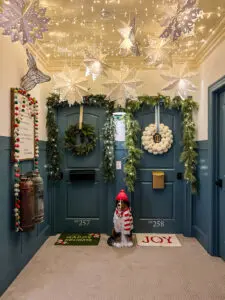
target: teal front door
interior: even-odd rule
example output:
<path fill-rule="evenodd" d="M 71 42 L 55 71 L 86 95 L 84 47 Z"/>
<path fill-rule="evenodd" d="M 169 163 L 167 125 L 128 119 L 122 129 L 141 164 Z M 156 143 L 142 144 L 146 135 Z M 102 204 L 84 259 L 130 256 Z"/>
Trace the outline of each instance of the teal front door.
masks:
<path fill-rule="evenodd" d="M 103 155 L 103 143 L 101 139 L 101 132 L 105 122 L 106 117 L 104 109 L 91 107 L 84 107 L 84 115 L 83 122 L 94 126 L 97 137 L 97 142 L 95 150 L 86 156 L 73 156 L 70 151 L 64 149 L 64 140 L 65 132 L 70 125 L 74 125 L 79 122 L 79 107 L 66 107 L 58 109 L 57 116 L 59 131 L 60 147 L 62 155 L 62 161 L 61 166 L 63 179 L 57 188 L 55 207 L 55 218 L 54 225 L 56 233 L 65 232 L 98 232 L 103 233 L 107 232 L 107 186 L 104 182 L 101 167 Z"/>
<path fill-rule="evenodd" d="M 217 188 L 219 203 L 219 256 L 221 256 L 225 261 L 225 161 L 224 157 L 225 151 L 225 92 L 224 92 L 220 94 L 219 99 L 219 133 L 219 147 L 218 172 L 218 176 L 216 184 L 217 184 Z"/>
<path fill-rule="evenodd" d="M 141 111 L 137 113 L 136 117 L 141 127 L 141 133 L 139 137 L 140 146 L 144 152 L 138 171 L 136 185 L 132 203 L 133 207 L 134 221 L 135 231 L 141 233 L 147 233 L 151 232 L 156 233 L 182 233 L 183 231 L 184 208 L 185 196 L 185 183 L 183 179 L 183 175 L 184 169 L 183 164 L 179 162 L 180 156 L 182 149 L 181 141 L 182 139 L 182 126 L 181 113 L 175 110 L 166 110 L 161 107 L 161 115 L 160 113 L 161 122 L 168 126 L 172 130 L 174 141 L 172 147 L 167 153 L 160 155 L 153 155 L 144 150 L 141 144 L 141 136 L 145 128 L 150 124 L 155 123 L 155 114 L 153 109 L 148 107 L 144 107 Z M 165 172 L 165 188 L 161 190 L 154 190 L 152 183 L 152 171 L 161 171 Z"/>

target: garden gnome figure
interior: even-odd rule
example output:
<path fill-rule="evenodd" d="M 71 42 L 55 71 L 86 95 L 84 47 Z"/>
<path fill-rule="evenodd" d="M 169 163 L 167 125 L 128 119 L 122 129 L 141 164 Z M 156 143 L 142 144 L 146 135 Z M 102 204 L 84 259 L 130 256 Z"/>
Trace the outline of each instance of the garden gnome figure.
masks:
<path fill-rule="evenodd" d="M 116 208 L 114 214 L 113 220 L 114 226 L 113 230 L 112 235 L 108 240 L 108 245 L 113 246 L 118 248 L 125 247 L 132 247 L 133 245 L 132 237 L 133 223 L 133 218 L 131 213 L 129 200 L 128 197 L 124 191 L 125 190 L 121 190 L 119 194 L 117 195 L 116 200 Z"/>

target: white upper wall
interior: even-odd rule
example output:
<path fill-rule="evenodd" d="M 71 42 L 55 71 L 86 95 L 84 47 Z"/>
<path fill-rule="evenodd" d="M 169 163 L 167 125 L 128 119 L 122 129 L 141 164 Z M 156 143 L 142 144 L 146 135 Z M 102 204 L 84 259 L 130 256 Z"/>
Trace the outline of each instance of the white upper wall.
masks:
<path fill-rule="evenodd" d="M 201 77 L 199 96 L 199 105 L 200 105 L 198 114 L 197 123 L 198 131 L 197 140 L 208 140 L 208 88 L 214 83 L 222 77 L 225 76 L 225 39 L 211 54 L 200 66 L 200 79 Z"/>
<path fill-rule="evenodd" d="M 11 88 L 20 87 L 20 80 L 26 73 L 28 69 L 27 62 L 27 58 L 25 48 L 21 44 L 17 43 L 12 43 L 9 37 L 5 37 L 0 34 L 0 104 L 1 102 L 0 111 L 0 136 L 11 136 L 11 115 L 10 90 Z M 40 140 L 46 140 L 45 119 L 45 100 L 49 90 L 48 87 L 48 83 L 46 83 L 41 85 L 37 86 L 31 91 L 31 95 L 36 98 L 39 102 L 40 118 L 39 136 Z M 42 67 L 43 73 L 44 71 Z"/>

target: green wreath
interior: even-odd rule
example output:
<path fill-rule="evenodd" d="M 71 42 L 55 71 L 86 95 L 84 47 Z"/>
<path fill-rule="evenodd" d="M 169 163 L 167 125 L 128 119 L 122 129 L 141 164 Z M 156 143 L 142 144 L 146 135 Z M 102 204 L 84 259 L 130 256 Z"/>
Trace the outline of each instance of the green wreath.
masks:
<path fill-rule="evenodd" d="M 79 156 L 83 156 L 87 155 L 91 152 L 93 151 L 96 146 L 96 142 L 97 138 L 95 134 L 95 128 L 88 124 L 84 124 L 83 122 L 82 127 L 82 129 L 79 129 L 79 124 L 73 125 L 72 125 L 66 130 L 65 135 L 65 147 L 72 152 L 73 155 Z"/>

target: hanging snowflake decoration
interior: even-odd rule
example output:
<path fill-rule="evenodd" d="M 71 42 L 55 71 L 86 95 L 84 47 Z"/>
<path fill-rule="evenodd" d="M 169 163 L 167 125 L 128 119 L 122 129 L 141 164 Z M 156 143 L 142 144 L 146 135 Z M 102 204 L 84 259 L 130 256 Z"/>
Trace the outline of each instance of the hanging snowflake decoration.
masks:
<path fill-rule="evenodd" d="M 33 56 L 29 51 L 27 48 L 26 51 L 28 57 L 27 62 L 29 69 L 25 76 L 22 77 L 21 82 L 21 86 L 24 90 L 29 91 L 33 89 L 37 84 L 39 84 L 50 81 L 51 79 L 51 77 L 47 75 L 46 75 L 37 68 L 36 62 Z"/>
<path fill-rule="evenodd" d="M 167 85 L 162 89 L 162 91 L 166 91 L 175 90 L 175 94 L 176 96 L 180 96 L 183 100 L 187 99 L 190 94 L 190 93 L 194 92 L 198 89 L 197 88 L 190 80 L 191 79 L 198 75 L 198 73 L 194 72 L 188 72 L 187 70 L 187 66 L 185 65 L 179 72 L 175 72 L 173 71 L 168 74 L 161 74 L 161 77 L 167 81 L 169 81 Z"/>
<path fill-rule="evenodd" d="M 201 9 L 197 7 L 197 0 L 176 0 L 176 4 L 174 5 L 170 5 L 170 7 L 165 14 L 166 14 L 166 16 L 161 24 L 162 27 L 166 27 L 160 37 L 166 39 L 170 37 L 171 36 L 173 41 L 177 40 L 183 34 L 189 34 L 193 32 L 195 25 L 196 21 L 200 18 L 202 14 L 202 10 Z"/>
<path fill-rule="evenodd" d="M 123 21 L 124 27 L 119 29 L 118 30 L 118 31 L 123 39 L 122 43 L 120 45 L 121 53 L 122 55 L 126 55 L 132 53 L 137 56 L 140 56 L 140 53 L 137 41 L 136 40 L 136 35 L 137 31 L 136 26 L 136 20 L 134 17 L 131 22 L 129 24 L 125 24 Z"/>
<path fill-rule="evenodd" d="M 160 68 L 164 66 L 165 65 L 167 65 L 172 67 L 172 48 L 168 43 L 168 41 L 161 39 L 155 39 L 151 38 L 148 42 L 148 46 L 147 46 L 145 51 L 146 53 L 145 60 L 148 65 L 153 66 Z"/>
<path fill-rule="evenodd" d="M 87 78 L 83 77 L 84 78 L 80 78 L 80 70 L 78 69 L 72 70 L 67 65 L 64 69 L 64 71 L 53 75 L 54 86 L 53 88 L 55 92 L 59 92 L 60 96 L 60 102 L 66 101 L 66 99 L 71 106 L 75 103 L 73 102 L 82 103 L 83 99 L 83 95 L 84 96 L 88 95 L 88 89 L 83 85 L 88 82 Z"/>
<path fill-rule="evenodd" d="M 128 99 L 136 101 L 138 96 L 137 95 L 137 91 L 136 89 L 141 86 L 143 82 L 141 80 L 137 79 L 136 78 L 136 72 L 135 68 L 130 69 L 129 67 L 125 65 L 121 65 L 119 76 L 118 73 L 114 74 L 114 79 L 107 82 L 102 85 L 111 90 L 108 94 L 106 98 L 111 98 L 111 100 L 115 100 L 119 106 L 124 107 L 126 106 L 126 100 Z"/>
<path fill-rule="evenodd" d="M 47 32 L 47 25 L 50 19 L 45 16 L 46 8 L 40 8 L 38 0 L 31 1 L 25 0 L 9 0 L 3 2 L 2 8 L 2 12 L 0 15 L 0 25 L 4 30 L 2 35 L 10 35 L 12 42 L 20 41 L 23 45 L 27 43 L 35 43 L 36 39 L 43 39 L 43 32 Z"/>
<path fill-rule="evenodd" d="M 86 56 L 85 60 L 84 58 L 84 62 L 86 69 L 86 74 L 84 75 L 88 76 L 91 75 L 93 80 L 95 80 L 101 75 L 108 77 L 107 76 L 107 72 L 106 72 L 109 67 L 105 62 L 106 56 L 105 54 L 101 53 L 101 51 L 94 52 L 96 53 L 92 54 L 88 53 Z"/>

